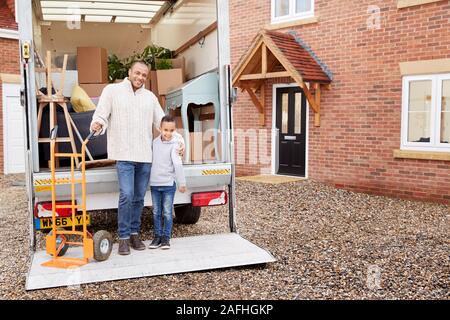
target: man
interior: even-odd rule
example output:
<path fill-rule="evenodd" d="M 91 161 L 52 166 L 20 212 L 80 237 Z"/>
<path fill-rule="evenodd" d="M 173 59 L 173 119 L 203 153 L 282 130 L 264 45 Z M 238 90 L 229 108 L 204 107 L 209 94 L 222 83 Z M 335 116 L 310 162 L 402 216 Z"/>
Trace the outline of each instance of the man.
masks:
<path fill-rule="evenodd" d="M 159 130 L 161 119 L 165 115 L 155 95 L 150 91 L 144 88 L 145 81 L 149 75 L 149 68 L 144 62 L 138 61 L 133 63 L 128 73 L 128 77 L 121 82 L 107 85 L 102 93 L 91 123 L 91 130 L 104 134 L 107 128 L 108 136 L 107 142 L 108 158 L 116 161 L 117 170 L 120 192 L 118 210 L 119 254 L 124 255 L 130 254 L 130 246 L 136 250 L 144 250 L 145 246 L 139 237 L 142 210 L 144 205 L 144 197 L 146 193 L 150 177 L 152 157 L 153 126 Z M 180 144 L 180 154 L 184 153 L 184 141 L 181 135 L 176 132 L 175 136 Z"/>

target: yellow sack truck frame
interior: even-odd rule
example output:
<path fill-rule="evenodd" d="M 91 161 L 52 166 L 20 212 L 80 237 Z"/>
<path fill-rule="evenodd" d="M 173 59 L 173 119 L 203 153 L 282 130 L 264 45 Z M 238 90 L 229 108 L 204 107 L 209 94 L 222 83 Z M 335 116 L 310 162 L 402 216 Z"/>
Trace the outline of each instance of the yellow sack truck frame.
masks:
<path fill-rule="evenodd" d="M 55 126 L 51 131 L 50 137 L 51 141 L 50 147 L 51 151 L 51 183 L 52 205 L 52 229 L 46 237 L 46 250 L 47 254 L 51 255 L 52 259 L 41 264 L 46 267 L 67 268 L 72 268 L 79 267 L 88 263 L 89 259 L 93 258 L 98 261 L 103 261 L 108 259 L 111 253 L 113 243 L 111 234 L 104 230 L 100 230 L 93 235 L 87 231 L 88 218 L 86 212 L 86 195 L 85 156 L 87 143 L 92 139 L 94 132 L 91 132 L 82 144 L 81 153 L 55 153 L 55 145 L 57 134 L 58 126 Z M 71 205 L 56 205 L 56 190 L 57 180 L 55 174 L 55 158 L 71 158 L 71 179 L 68 181 L 71 185 Z M 56 209 L 71 209 L 72 213 L 72 222 L 76 220 L 76 213 L 78 209 L 82 209 L 82 231 L 77 231 L 75 223 L 72 223 L 71 231 L 56 227 Z M 70 245 L 83 247 L 83 257 L 64 257 Z M 75 184 L 81 184 L 82 194 L 82 200 L 80 205 L 75 202 Z M 75 158 L 81 158 L 81 179 L 75 179 Z"/>

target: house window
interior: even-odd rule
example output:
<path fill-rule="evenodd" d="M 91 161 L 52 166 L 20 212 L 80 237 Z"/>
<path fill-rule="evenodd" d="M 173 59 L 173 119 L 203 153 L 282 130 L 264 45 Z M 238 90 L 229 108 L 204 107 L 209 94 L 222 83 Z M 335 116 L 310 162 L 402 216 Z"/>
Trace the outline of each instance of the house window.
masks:
<path fill-rule="evenodd" d="M 305 18 L 314 17 L 314 0 L 272 0 L 272 23 L 291 21 L 300 19 Z"/>
<path fill-rule="evenodd" d="M 401 148 L 405 150 L 438 151 L 443 151 L 450 152 L 450 74 L 442 74 L 438 75 L 410 76 L 403 77 L 402 127 Z"/>

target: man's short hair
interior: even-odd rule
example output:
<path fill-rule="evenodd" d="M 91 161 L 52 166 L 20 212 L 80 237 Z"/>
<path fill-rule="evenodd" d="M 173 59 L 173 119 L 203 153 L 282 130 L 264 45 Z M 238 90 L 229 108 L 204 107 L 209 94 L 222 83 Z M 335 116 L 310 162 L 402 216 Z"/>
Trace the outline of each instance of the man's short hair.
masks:
<path fill-rule="evenodd" d="M 147 67 L 147 69 L 150 69 L 146 62 L 142 60 L 137 60 L 133 62 L 130 67 L 130 69 L 131 71 L 136 64 L 139 64 L 143 65 Z"/>

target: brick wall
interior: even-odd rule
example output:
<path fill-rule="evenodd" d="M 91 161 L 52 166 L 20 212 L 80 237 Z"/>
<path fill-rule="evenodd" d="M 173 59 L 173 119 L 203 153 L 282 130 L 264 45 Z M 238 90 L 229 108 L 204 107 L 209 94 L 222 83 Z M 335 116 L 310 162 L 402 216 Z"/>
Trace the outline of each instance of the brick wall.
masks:
<path fill-rule="evenodd" d="M 17 30 L 17 25 L 15 21 L 14 12 L 14 0 L 0 0 L 0 28 L 7 29 L 12 29 Z"/>
<path fill-rule="evenodd" d="M 15 15 L 15 0 L 6 0 L 6 4 L 8 7 L 10 11 L 13 16 Z"/>
<path fill-rule="evenodd" d="M 401 108 L 401 97 L 402 87 L 399 62 L 431 59 L 450 58 L 450 1 L 444 1 L 397 10 L 396 0 L 362 1 L 315 0 L 315 13 L 319 18 L 319 22 L 285 29 L 279 31 L 295 30 L 335 75 L 331 91 L 322 91 L 321 108 L 321 126 L 315 128 L 311 109 L 310 114 L 309 147 L 309 178 L 349 190 L 400 197 L 450 203 L 450 161 L 393 159 L 393 150 L 400 148 Z M 236 64 L 258 31 L 270 22 L 270 0 L 232 0 L 230 5 L 232 65 Z M 234 111 L 234 124 L 237 129 L 259 128 L 258 113 L 246 93 L 240 93 Z M 272 122 L 272 83 L 293 82 L 286 79 L 275 79 L 266 84 L 266 128 L 270 130 Z M 378 5 L 381 10 L 381 28 L 377 30 L 368 30 L 367 23 L 369 5 Z M 247 164 L 237 166 L 237 175 L 251 175 L 263 172 L 271 165 Z M 236 143 L 236 157 L 245 157 L 250 160 L 249 152 Z M 270 151 L 270 138 L 266 148 Z M 255 152 L 256 148 L 252 147 L 251 152 Z"/>
<path fill-rule="evenodd" d="M 0 73 L 11 74 L 20 74 L 19 57 L 19 48 L 17 40 L 0 38 Z M 14 0 L 0 0 L 0 28 L 17 30 L 17 25 L 13 14 L 14 10 Z M 0 173 L 4 173 L 3 135 L 3 99 L 2 82 L 0 78 Z"/>

